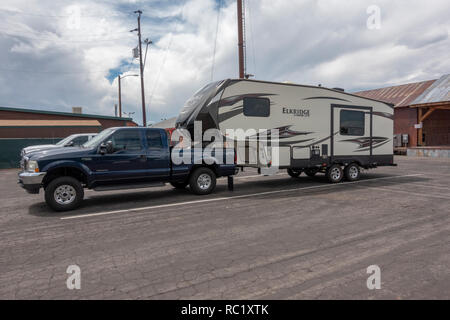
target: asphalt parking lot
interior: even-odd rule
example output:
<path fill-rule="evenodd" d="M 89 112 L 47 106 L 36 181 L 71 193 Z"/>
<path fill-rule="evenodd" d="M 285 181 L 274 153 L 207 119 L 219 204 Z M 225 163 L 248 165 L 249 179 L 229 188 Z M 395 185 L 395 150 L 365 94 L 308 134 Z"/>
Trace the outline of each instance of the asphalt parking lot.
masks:
<path fill-rule="evenodd" d="M 195 196 L 188 190 L 175 190 L 170 187 L 100 193 L 87 190 L 84 205 L 76 211 L 56 214 L 50 211 L 43 201 L 43 194 L 29 195 L 16 184 L 17 170 L 2 170 L 0 184 L 0 299 L 412 299 L 423 298 L 450 299 L 450 160 L 396 157 L 397 167 L 380 168 L 363 173 L 363 180 L 355 183 L 328 184 L 324 177 L 292 179 L 285 174 L 269 177 L 260 177 L 250 170 L 236 177 L 234 192 L 228 192 L 225 179 L 220 180 L 216 193 L 203 197 Z M 78 265 L 81 270 L 81 290 L 69 290 L 66 285 L 68 265 Z M 365 284 L 369 275 L 366 271 L 369 265 L 379 265 L 381 272 L 381 290 L 369 290 Z"/>

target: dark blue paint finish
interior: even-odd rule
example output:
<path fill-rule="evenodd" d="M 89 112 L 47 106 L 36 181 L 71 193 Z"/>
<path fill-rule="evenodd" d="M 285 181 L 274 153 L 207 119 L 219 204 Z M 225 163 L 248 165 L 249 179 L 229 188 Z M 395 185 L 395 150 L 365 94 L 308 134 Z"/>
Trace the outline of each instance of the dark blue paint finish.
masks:
<path fill-rule="evenodd" d="M 120 150 L 116 152 L 105 154 L 100 153 L 100 141 L 97 146 L 91 148 L 75 147 L 68 147 L 33 153 L 29 159 L 37 161 L 41 172 L 50 172 L 57 169 L 69 169 L 81 171 L 87 178 L 87 187 L 92 188 L 103 185 L 129 184 L 147 182 L 160 182 L 183 181 L 187 179 L 194 166 L 193 164 L 186 164 L 174 165 L 171 160 L 171 152 L 166 131 L 162 129 L 144 128 L 115 128 L 102 142 L 109 141 L 116 134 L 124 130 L 139 132 L 140 146 L 135 142 L 133 150 Z M 215 164 L 213 166 L 217 176 L 227 176 L 235 174 L 235 164 L 227 165 L 219 164 L 213 153 L 208 160 L 212 160 Z M 161 136 L 161 142 L 153 146 L 146 137 L 150 132 L 154 134 L 158 132 Z"/>

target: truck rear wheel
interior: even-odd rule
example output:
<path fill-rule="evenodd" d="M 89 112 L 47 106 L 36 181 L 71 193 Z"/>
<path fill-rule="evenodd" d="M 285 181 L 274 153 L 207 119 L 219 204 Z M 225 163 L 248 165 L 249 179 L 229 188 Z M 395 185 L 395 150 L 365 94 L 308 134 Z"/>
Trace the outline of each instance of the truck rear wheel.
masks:
<path fill-rule="evenodd" d="M 202 195 L 206 195 L 211 193 L 215 189 L 216 183 L 216 176 L 214 172 L 210 169 L 205 167 L 201 167 L 194 170 L 189 180 L 189 184 L 191 189 L 195 194 Z"/>
<path fill-rule="evenodd" d="M 290 177 L 294 178 L 298 178 L 301 175 L 302 171 L 300 170 L 287 169 L 287 173 L 288 173 Z"/>
<path fill-rule="evenodd" d="M 344 174 L 344 173 L 340 165 L 339 164 L 335 164 L 333 165 L 327 169 L 326 175 L 328 179 L 331 183 L 338 183 L 342 181 Z"/>
<path fill-rule="evenodd" d="M 359 166 L 355 163 L 352 163 L 346 167 L 344 171 L 345 177 L 347 181 L 356 181 L 360 179 L 360 170 Z"/>
<path fill-rule="evenodd" d="M 189 183 L 188 181 L 184 182 L 183 180 L 183 182 L 179 182 L 173 181 L 175 182 L 170 182 L 170 183 L 174 188 L 179 189 L 185 189 Z"/>
<path fill-rule="evenodd" d="M 45 201 L 49 207 L 56 211 L 66 211 L 73 210 L 79 207 L 84 197 L 84 191 L 81 182 L 74 178 L 69 176 L 64 176 L 62 177 L 56 178 L 49 183 L 45 189 Z"/>

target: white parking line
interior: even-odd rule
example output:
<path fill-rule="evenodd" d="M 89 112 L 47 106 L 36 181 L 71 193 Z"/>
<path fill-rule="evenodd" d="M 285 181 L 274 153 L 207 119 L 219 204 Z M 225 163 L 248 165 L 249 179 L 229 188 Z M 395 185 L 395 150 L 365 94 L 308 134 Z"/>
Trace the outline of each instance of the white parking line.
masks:
<path fill-rule="evenodd" d="M 408 191 L 394 189 L 390 188 L 380 187 L 368 187 L 368 188 L 376 190 L 384 191 L 389 192 L 395 192 L 404 194 L 413 195 L 421 197 L 429 197 L 433 198 L 446 199 L 450 200 L 450 197 L 446 196 L 447 195 L 436 194 L 424 193 L 420 193 Z"/>
<path fill-rule="evenodd" d="M 268 176 L 258 174 L 258 175 L 240 176 L 235 177 L 234 180 L 242 180 L 254 178 L 271 177 L 279 176 L 283 176 L 288 175 L 285 173 L 279 173 L 274 175 Z M 87 189 L 86 188 L 85 193 L 90 193 L 90 192 L 94 193 L 99 192 L 92 189 Z M 227 177 L 222 177 L 217 180 L 225 180 L 226 178 Z M 148 189 L 155 188 L 153 187 L 149 187 Z M 142 189 L 146 189 L 148 188 L 144 188 Z M 113 191 L 115 190 L 111 190 L 109 191 Z M 133 189 L 128 189 L 131 190 Z"/>
<path fill-rule="evenodd" d="M 414 186 L 422 187 L 427 188 L 433 188 L 445 190 L 449 190 L 450 188 L 450 186 L 436 185 L 425 184 L 421 184 L 413 183 Z"/>
<path fill-rule="evenodd" d="M 412 177 L 423 176 L 423 174 L 413 174 L 409 175 L 394 176 L 377 178 L 376 178 L 351 182 L 347 182 L 336 184 L 319 185 L 307 187 L 294 188 L 288 189 L 269 191 L 243 195 L 216 198 L 210 199 L 191 201 L 159 205 L 137 208 L 104 212 L 95 213 L 91 214 L 87 214 L 64 217 L 60 218 L 62 220 L 66 220 L 84 218 L 108 215 L 141 211 L 155 209 L 164 208 L 194 204 L 198 204 L 228 200 L 245 198 L 266 195 L 290 192 L 302 190 L 306 190 L 337 187 L 347 185 L 368 182 L 373 181 L 384 180 L 408 177 Z"/>
<path fill-rule="evenodd" d="M 283 176 L 288 175 L 285 173 L 277 173 L 279 174 L 271 175 L 272 176 L 258 175 L 242 176 L 238 177 L 240 176 L 233 178 L 236 180 L 242 180 L 252 178 L 256 178 L 261 177 L 259 178 L 268 177 Z"/>

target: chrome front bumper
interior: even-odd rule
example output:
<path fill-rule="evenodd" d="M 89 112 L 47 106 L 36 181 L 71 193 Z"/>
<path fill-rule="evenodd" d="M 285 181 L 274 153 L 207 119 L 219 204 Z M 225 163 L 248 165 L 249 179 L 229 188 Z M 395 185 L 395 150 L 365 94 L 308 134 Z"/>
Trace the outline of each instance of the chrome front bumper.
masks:
<path fill-rule="evenodd" d="M 41 187 L 43 179 L 46 173 L 44 172 L 37 173 L 29 172 L 20 172 L 19 175 L 18 183 L 25 189 L 30 193 L 34 194 L 39 193 L 39 190 Z"/>

